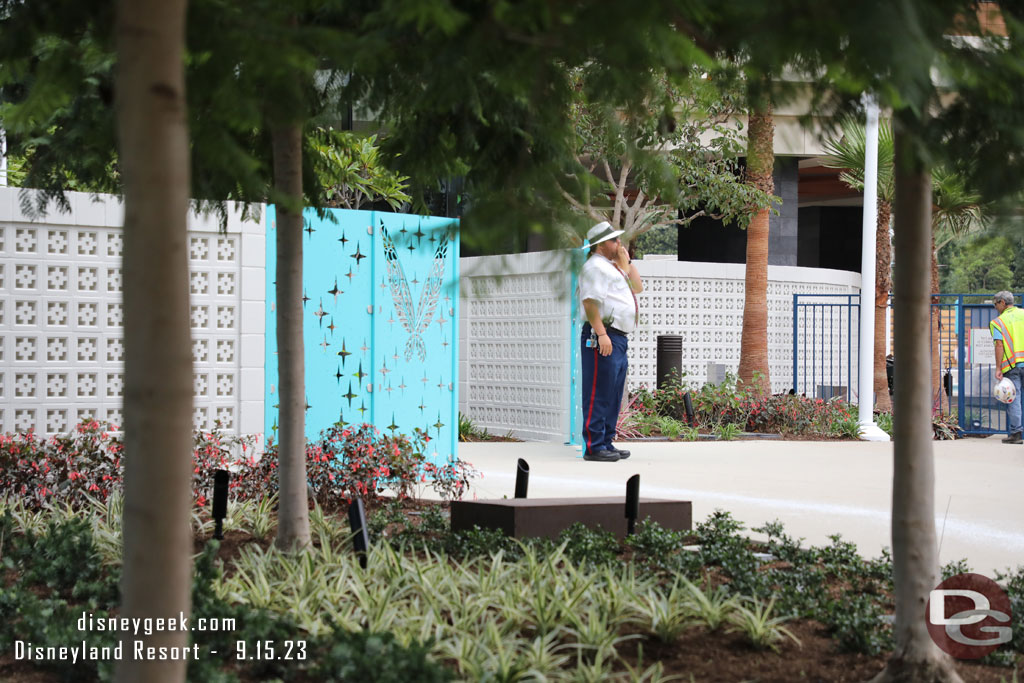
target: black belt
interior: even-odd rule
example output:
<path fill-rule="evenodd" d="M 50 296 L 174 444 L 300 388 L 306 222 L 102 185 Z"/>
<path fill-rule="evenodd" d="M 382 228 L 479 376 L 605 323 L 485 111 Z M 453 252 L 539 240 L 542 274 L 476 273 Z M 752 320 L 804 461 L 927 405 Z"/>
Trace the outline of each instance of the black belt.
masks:
<path fill-rule="evenodd" d="M 614 327 L 606 325 L 605 327 L 606 331 L 609 335 L 628 336 L 626 333 Z M 587 323 L 584 323 L 584 334 L 588 334 L 588 330 L 592 330 L 591 326 L 588 321 Z"/>

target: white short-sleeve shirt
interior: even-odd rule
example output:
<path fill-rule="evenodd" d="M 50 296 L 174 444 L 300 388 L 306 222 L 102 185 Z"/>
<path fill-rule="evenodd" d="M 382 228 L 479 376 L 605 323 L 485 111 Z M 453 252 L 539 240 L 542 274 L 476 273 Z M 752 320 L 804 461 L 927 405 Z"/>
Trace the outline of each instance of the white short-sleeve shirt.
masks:
<path fill-rule="evenodd" d="M 638 317 L 638 304 L 629 284 L 627 276 L 608 259 L 595 252 L 588 259 L 582 269 L 580 279 L 580 296 L 581 302 L 588 299 L 597 300 L 600 304 L 600 313 L 603 322 L 625 333 L 630 333 L 636 328 Z"/>

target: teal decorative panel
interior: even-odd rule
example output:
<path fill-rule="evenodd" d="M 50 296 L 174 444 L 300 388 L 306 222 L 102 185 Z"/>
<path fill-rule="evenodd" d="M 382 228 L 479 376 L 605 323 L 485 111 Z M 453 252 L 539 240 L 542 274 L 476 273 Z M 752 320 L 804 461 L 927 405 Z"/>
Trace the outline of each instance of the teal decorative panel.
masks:
<path fill-rule="evenodd" d="M 321 220 L 312 209 L 305 212 L 303 237 L 304 329 L 307 404 L 306 435 L 311 439 L 339 420 L 349 423 L 369 422 L 386 434 L 410 434 L 417 427 L 430 434 L 429 452 L 437 464 L 457 457 L 458 429 L 457 398 L 458 376 L 458 223 L 456 219 L 365 211 L 332 210 Z M 276 296 L 276 210 L 271 205 L 267 212 L 266 433 L 276 433 L 277 419 Z"/>

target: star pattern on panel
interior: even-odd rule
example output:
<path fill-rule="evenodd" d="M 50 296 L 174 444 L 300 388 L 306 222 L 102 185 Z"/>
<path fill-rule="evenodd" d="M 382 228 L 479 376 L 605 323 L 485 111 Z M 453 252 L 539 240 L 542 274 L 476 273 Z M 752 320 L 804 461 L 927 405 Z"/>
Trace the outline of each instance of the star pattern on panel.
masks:
<path fill-rule="evenodd" d="M 310 300 L 312 300 L 307 295 L 306 291 L 304 288 L 302 300 L 303 306 L 305 309 L 305 304 Z"/>
<path fill-rule="evenodd" d="M 349 256 L 354 259 L 355 259 L 357 267 L 360 265 L 360 261 L 364 258 L 366 258 L 366 255 L 362 254 L 360 250 L 360 246 L 357 242 L 357 248 L 355 252 Z"/>
<path fill-rule="evenodd" d="M 353 355 L 347 351 L 344 339 L 343 340 L 342 351 L 337 352 L 337 355 L 342 358 L 342 366 L 344 366 L 346 360 L 349 355 Z"/>
<path fill-rule="evenodd" d="M 343 249 L 348 240 L 346 238 L 344 230 L 342 234 L 342 235 L 337 241 L 341 242 Z"/>
<path fill-rule="evenodd" d="M 333 338 L 334 329 L 335 330 L 336 328 L 334 322 L 333 315 L 330 323 L 327 327 L 328 331 L 329 329 Z"/>
<path fill-rule="evenodd" d="M 362 378 L 368 376 L 363 371 L 362 361 L 360 361 L 358 371 L 352 375 L 358 379 L 360 387 L 362 386 Z"/>
<path fill-rule="evenodd" d="M 350 380 L 347 393 L 342 395 L 342 397 L 347 399 L 349 407 L 351 407 L 351 400 L 359 395 L 352 392 L 352 385 Z"/>
<path fill-rule="evenodd" d="M 326 335 L 325 335 L 322 341 L 319 345 L 322 349 L 325 354 L 330 343 L 327 342 Z"/>
<path fill-rule="evenodd" d="M 312 235 L 316 230 L 312 227 L 312 223 L 309 219 L 305 219 L 305 226 L 304 230 L 307 234 L 308 239 L 312 239 Z"/>
<path fill-rule="evenodd" d="M 339 294 L 344 294 L 344 291 L 339 289 L 338 284 L 337 278 L 335 275 L 334 285 L 331 290 L 329 290 L 326 292 L 334 297 L 334 302 L 335 308 L 337 305 L 337 299 Z"/>
<path fill-rule="evenodd" d="M 318 309 L 313 313 L 318 319 L 319 325 L 322 329 L 322 320 L 324 316 L 329 314 L 323 309 L 322 302 L 322 297 L 320 300 Z"/>

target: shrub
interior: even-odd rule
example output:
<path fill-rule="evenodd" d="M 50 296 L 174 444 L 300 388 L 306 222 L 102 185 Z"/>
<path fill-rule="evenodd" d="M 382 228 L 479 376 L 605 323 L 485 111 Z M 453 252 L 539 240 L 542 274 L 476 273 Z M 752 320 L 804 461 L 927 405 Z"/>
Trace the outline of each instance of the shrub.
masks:
<path fill-rule="evenodd" d="M 33 433 L 0 435 L 0 496 L 16 495 L 30 507 L 38 508 L 49 500 L 77 504 L 84 503 L 89 497 L 105 499 L 113 489 L 120 489 L 123 443 L 112 433 L 117 427 L 92 420 L 83 420 L 70 434 L 38 440 Z"/>
<path fill-rule="evenodd" d="M 465 462 L 457 460 L 436 466 L 428 462 L 425 452 L 429 437 L 418 428 L 412 436 L 383 436 L 370 424 L 347 427 L 337 425 L 321 433 L 320 439 L 307 445 L 307 477 L 318 501 L 322 504 L 361 497 L 372 500 L 387 488 L 403 499 L 423 485 L 430 485 L 444 500 L 461 499 L 478 472 Z M 123 476 L 123 444 L 112 425 L 86 419 L 69 434 L 39 440 L 33 433 L 0 435 L 0 498 L 13 495 L 35 510 L 49 503 L 66 504 L 79 509 L 91 499 L 105 500 L 113 491 L 121 491 Z M 219 423 L 210 431 L 197 430 L 193 437 L 192 497 L 198 508 L 207 505 L 216 469 L 231 470 L 230 491 L 235 500 L 263 499 L 277 491 L 278 454 L 276 445 L 270 441 L 262 457 L 256 455 L 256 437 L 222 434 Z"/>

